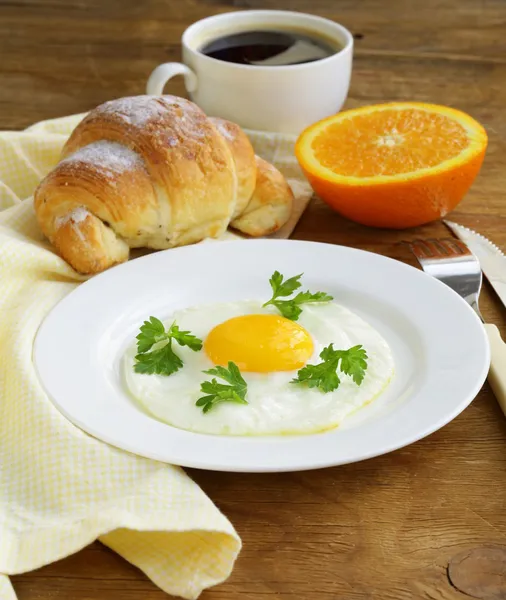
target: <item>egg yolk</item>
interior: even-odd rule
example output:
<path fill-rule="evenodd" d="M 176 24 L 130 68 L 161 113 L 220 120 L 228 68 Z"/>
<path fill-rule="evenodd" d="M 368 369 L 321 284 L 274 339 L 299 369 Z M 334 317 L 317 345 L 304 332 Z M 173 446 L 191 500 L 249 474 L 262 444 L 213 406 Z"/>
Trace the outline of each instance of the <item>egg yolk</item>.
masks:
<path fill-rule="evenodd" d="M 207 355 L 214 364 L 226 366 L 230 360 L 235 363 L 241 371 L 250 372 L 260 372 L 289 371 L 301 368 L 313 354 L 313 343 L 310 335 L 302 326 L 281 316 L 264 314 L 254 314 L 232 318 L 218 325 L 210 331 L 204 344 L 204 349 Z"/>

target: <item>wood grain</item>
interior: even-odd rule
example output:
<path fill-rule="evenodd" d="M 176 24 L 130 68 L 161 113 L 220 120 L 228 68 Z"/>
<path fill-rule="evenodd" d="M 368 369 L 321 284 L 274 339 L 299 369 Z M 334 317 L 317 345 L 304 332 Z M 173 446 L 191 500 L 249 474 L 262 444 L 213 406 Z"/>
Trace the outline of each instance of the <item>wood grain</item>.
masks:
<path fill-rule="evenodd" d="M 305 473 L 272 475 L 245 475 L 194 471 L 190 473 L 235 524 L 245 545 L 230 581 L 203 594 L 206 600 L 412 600 L 463 600 L 467 598 L 503 598 L 505 585 L 506 511 L 506 423 L 487 385 L 470 407 L 448 426 L 424 440 L 386 456 L 348 466 Z M 455 106 L 469 112 L 485 125 L 491 141 L 482 173 L 452 219 L 475 228 L 506 250 L 506 119 L 506 3 L 502 0 L 339 0 L 99 0 L 1 0 L 0 9 L 0 128 L 22 128 L 37 120 L 84 111 L 107 99 L 143 92 L 146 79 L 155 64 L 180 57 L 179 36 L 193 20 L 215 13 L 248 8 L 288 8 L 321 14 L 345 24 L 356 36 L 356 49 L 349 107 L 395 99 L 425 100 Z M 20 600 L 161 600 L 167 597 L 136 569 L 96 542 L 74 556 L 12 580 Z M 315 200 L 293 233 L 296 238 L 356 246 L 415 264 L 401 241 L 427 235 L 448 235 L 441 223 L 406 232 L 376 231 L 346 221 Z M 486 285 L 482 300 L 484 316 L 506 333 L 505 310 Z M 181 81 L 175 81 L 168 91 L 183 94 Z"/>

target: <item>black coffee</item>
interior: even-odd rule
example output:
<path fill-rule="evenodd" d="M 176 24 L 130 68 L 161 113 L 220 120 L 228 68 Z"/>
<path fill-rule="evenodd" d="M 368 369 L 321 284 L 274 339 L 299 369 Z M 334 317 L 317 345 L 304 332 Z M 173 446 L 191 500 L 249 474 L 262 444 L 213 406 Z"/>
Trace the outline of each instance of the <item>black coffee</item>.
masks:
<path fill-rule="evenodd" d="M 264 66 L 282 66 L 300 64 L 316 61 L 330 56 L 342 49 L 338 44 L 314 34 L 307 33 L 294 30 L 256 30 L 227 35 L 212 41 L 203 46 L 200 51 L 210 57 L 227 62 L 247 65 Z"/>

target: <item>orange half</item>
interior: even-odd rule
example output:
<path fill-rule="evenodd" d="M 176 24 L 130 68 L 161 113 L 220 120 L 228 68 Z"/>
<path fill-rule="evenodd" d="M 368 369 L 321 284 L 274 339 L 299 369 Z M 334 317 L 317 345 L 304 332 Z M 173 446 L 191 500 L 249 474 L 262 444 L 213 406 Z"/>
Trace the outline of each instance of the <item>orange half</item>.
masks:
<path fill-rule="evenodd" d="M 487 146 L 487 133 L 478 122 L 463 112 L 445 106 L 408 102 L 368 106 L 339 113 L 309 127 L 300 135 L 296 145 L 296 156 L 315 192 L 333 208 L 348 218 L 370 226 L 397 228 L 417 226 L 443 217 L 461 201 L 479 172 Z"/>

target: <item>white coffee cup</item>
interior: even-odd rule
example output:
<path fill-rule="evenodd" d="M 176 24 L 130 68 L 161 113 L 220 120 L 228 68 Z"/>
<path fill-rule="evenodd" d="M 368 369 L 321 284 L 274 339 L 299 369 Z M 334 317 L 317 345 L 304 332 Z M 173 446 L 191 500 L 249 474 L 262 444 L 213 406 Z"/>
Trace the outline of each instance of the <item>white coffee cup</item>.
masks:
<path fill-rule="evenodd" d="M 307 126 L 340 110 L 347 96 L 351 74 L 353 47 L 353 37 L 347 29 L 331 20 L 308 14 L 288 11 L 266 10 L 250 10 L 221 14 L 200 20 L 187 28 L 182 37 L 182 53 L 183 63 L 167 63 L 159 65 L 150 75 L 147 85 L 147 93 L 151 95 L 162 95 L 166 82 L 176 75 L 184 75 L 186 88 L 191 98 L 210 116 L 219 116 L 239 124 L 244 128 L 285 133 L 299 133 Z M 208 43 L 222 36 L 243 31 L 287 29 L 289 28 L 319 35 L 343 48 L 332 55 L 309 63 L 283 66 L 268 66 L 246 65 L 227 62 L 204 55 L 200 50 Z"/>

